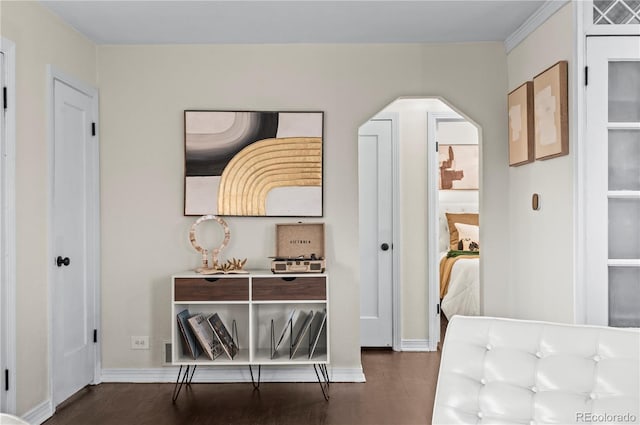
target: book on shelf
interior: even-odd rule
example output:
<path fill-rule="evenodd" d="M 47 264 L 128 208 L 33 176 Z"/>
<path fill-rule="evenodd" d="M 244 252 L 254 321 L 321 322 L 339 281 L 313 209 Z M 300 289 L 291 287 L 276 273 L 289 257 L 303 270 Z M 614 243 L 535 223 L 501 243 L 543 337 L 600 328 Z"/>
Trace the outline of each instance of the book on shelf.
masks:
<path fill-rule="evenodd" d="M 285 322 L 279 337 L 275 345 L 271 358 L 275 357 L 278 349 L 281 345 L 286 339 L 287 335 L 287 330 L 291 327 L 293 327 L 293 321 L 296 311 L 294 307 L 290 312 Z"/>
<path fill-rule="evenodd" d="M 207 317 L 202 314 L 196 314 L 188 319 L 188 322 L 202 348 L 210 360 L 215 360 L 218 356 L 224 352 L 224 351 L 220 343 L 214 334 L 214 331 L 208 323 Z"/>
<path fill-rule="evenodd" d="M 310 327 L 314 314 L 313 310 L 310 310 L 296 336 L 295 340 L 292 344 L 292 348 L 290 358 L 293 359 L 301 344 Z"/>
<path fill-rule="evenodd" d="M 182 341 L 183 354 L 197 360 L 202 351 L 190 326 L 187 320 L 191 317 L 190 310 L 186 309 L 177 314 L 177 322 Z"/>
<path fill-rule="evenodd" d="M 315 351 L 319 341 L 321 335 L 326 323 L 327 312 L 325 308 L 322 312 L 316 313 L 311 328 L 311 340 L 308 357 L 311 359 Z"/>
<path fill-rule="evenodd" d="M 217 313 L 216 313 L 208 317 L 208 322 L 210 326 L 226 355 L 231 359 L 235 357 L 239 350 L 239 349 L 236 343 L 233 339 L 231 335 Z"/>

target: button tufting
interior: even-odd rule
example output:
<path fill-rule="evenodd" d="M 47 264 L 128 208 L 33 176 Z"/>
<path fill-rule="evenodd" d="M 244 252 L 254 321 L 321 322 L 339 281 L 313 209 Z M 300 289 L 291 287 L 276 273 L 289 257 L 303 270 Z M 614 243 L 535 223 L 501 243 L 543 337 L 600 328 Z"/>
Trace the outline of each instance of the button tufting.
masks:
<path fill-rule="evenodd" d="M 542 358 L 542 353 L 538 351 L 538 352 L 535 353 L 535 356 L 538 358 Z"/>
<path fill-rule="evenodd" d="M 493 348 L 491 344 L 487 344 L 486 346 L 486 350 L 488 351 L 492 349 Z"/>
<path fill-rule="evenodd" d="M 593 359 L 595 362 L 599 362 L 602 358 L 598 355 L 595 355 L 593 358 Z"/>
<path fill-rule="evenodd" d="M 479 418 L 483 418 L 483 414 L 482 412 L 478 412 L 477 417 Z"/>
<path fill-rule="evenodd" d="M 591 398 L 592 400 L 597 398 L 596 395 L 597 394 L 591 393 L 589 395 L 590 400 Z"/>
<path fill-rule="evenodd" d="M 484 385 L 486 384 L 486 379 L 482 378 L 480 381 L 481 384 Z"/>
<path fill-rule="evenodd" d="M 529 425 L 536 425 L 536 422 L 532 420 L 529 422 Z"/>
<path fill-rule="evenodd" d="M 532 386 L 530 389 L 532 392 L 537 393 L 537 391 L 538 391 L 536 386 Z"/>

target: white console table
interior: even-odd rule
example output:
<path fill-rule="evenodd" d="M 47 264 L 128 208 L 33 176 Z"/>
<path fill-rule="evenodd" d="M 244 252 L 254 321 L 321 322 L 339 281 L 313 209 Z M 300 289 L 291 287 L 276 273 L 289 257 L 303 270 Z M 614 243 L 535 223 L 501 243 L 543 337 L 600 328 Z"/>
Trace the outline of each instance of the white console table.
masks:
<path fill-rule="evenodd" d="M 190 385 L 196 366 L 245 365 L 249 367 L 254 388 L 259 388 L 261 366 L 266 365 L 309 365 L 313 366 L 324 396 L 328 400 L 329 375 L 327 369 L 330 360 L 329 297 L 328 274 L 274 274 L 269 271 L 251 271 L 247 274 L 228 274 L 204 275 L 188 271 L 171 276 L 171 318 L 172 364 L 180 366 L 173 397 L 174 403 L 183 385 Z M 206 315 L 217 313 L 229 329 L 234 321 L 237 328 L 237 342 L 240 352 L 230 360 L 224 354 L 212 361 L 203 353 L 196 360 L 184 354 L 176 317 L 183 309 L 188 309 L 191 314 L 202 313 Z M 292 309 L 305 312 L 326 310 L 326 321 L 315 352 L 309 357 L 309 344 L 302 344 L 294 357 L 290 359 L 290 346 L 281 347 L 276 356 L 272 356 L 274 334 L 278 339 Z M 296 336 L 299 324 L 293 323 L 290 330 L 289 343 Z M 254 377 L 254 367 L 258 368 L 257 381 Z"/>

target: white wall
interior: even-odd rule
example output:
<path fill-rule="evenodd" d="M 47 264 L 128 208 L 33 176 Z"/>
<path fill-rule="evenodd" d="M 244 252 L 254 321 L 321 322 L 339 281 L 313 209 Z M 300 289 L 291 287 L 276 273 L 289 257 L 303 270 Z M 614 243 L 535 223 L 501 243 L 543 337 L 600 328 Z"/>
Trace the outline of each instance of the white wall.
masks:
<path fill-rule="evenodd" d="M 570 155 L 544 161 L 538 161 L 518 167 L 510 167 L 508 172 L 509 184 L 509 242 L 511 254 L 510 269 L 510 295 L 511 315 L 515 317 L 564 322 L 572 322 L 574 309 L 573 288 L 573 253 L 573 193 L 574 135 L 570 134 Z M 565 6 L 509 53 L 507 58 L 509 87 L 510 91 L 560 60 L 569 60 L 569 93 L 573 92 L 573 63 L 573 3 Z M 531 197 L 534 192 L 540 194 L 541 208 L 538 212 L 531 209 Z M 569 112 L 569 123 L 573 122 L 575 109 L 570 95 Z"/>
<path fill-rule="evenodd" d="M 487 191 L 483 241 L 487 257 L 483 271 L 487 297 L 501 296 L 508 281 L 502 269 L 507 253 L 507 229 L 501 224 L 507 219 L 506 86 L 506 57 L 502 43 L 437 45 L 329 45 L 99 46 L 98 65 L 101 94 L 101 143 L 103 286 L 103 364 L 104 368 L 153 367 L 160 366 L 160 342 L 169 338 L 169 274 L 198 266 L 198 256 L 188 245 L 187 232 L 194 217 L 183 217 L 183 109 L 325 110 L 324 195 L 327 238 L 328 270 L 331 276 L 332 362 L 335 367 L 360 367 L 359 336 L 359 270 L 357 176 L 357 128 L 395 98 L 408 95 L 440 95 L 452 102 L 482 126 L 485 137 L 484 162 L 491 172 L 484 176 L 484 184 L 496 190 Z M 267 256 L 273 254 L 274 224 L 284 219 L 263 218 L 228 218 L 232 236 L 226 255 L 249 258 L 248 267 L 268 267 Z M 151 335 L 152 351 L 130 351 L 129 335 Z M 498 316 L 504 303 L 486 302 L 487 311 Z"/>
<path fill-rule="evenodd" d="M 160 344 L 169 337 L 169 274 L 197 266 L 198 258 L 187 243 L 187 230 L 194 219 L 182 216 L 183 178 L 183 110 L 189 108 L 266 109 L 320 109 L 325 111 L 325 215 L 331 284 L 334 367 L 359 367 L 359 325 L 357 303 L 359 296 L 357 214 L 357 128 L 383 106 L 402 95 L 441 95 L 466 112 L 485 130 L 484 165 L 493 171 L 483 177 L 485 186 L 495 188 L 482 199 L 488 210 L 484 217 L 486 264 L 482 272 L 487 284 L 485 311 L 500 316 L 504 302 L 491 302 L 502 294 L 508 283 L 501 266 L 506 259 L 508 232 L 501 224 L 506 220 L 506 99 L 506 56 L 501 43 L 438 45 L 410 45 L 146 46 L 99 46 L 96 64 L 96 47 L 35 2 L 1 2 L 1 35 L 16 42 L 18 83 L 17 214 L 18 414 L 23 414 L 48 399 L 47 306 L 47 247 L 46 64 L 51 64 L 89 84 L 99 83 L 101 91 L 101 124 L 102 229 L 103 367 L 156 367 L 161 365 Z M 229 218 L 233 238 L 226 255 L 249 258 L 250 267 L 266 267 L 273 250 L 273 225 L 283 219 Z M 130 351 L 129 335 L 151 335 L 151 351 Z"/>
<path fill-rule="evenodd" d="M 48 186 L 46 65 L 52 64 L 63 71 L 89 84 L 96 84 L 96 51 L 94 45 L 37 3 L 38 2 L 2 2 L 1 35 L 16 43 L 17 104 L 16 177 L 17 255 L 16 310 L 17 318 L 17 369 L 16 373 L 17 411 L 20 416 L 49 397 L 47 343 L 48 304 L 47 265 L 53 254 L 47 252 L 47 219 L 48 207 L 47 194 Z"/>

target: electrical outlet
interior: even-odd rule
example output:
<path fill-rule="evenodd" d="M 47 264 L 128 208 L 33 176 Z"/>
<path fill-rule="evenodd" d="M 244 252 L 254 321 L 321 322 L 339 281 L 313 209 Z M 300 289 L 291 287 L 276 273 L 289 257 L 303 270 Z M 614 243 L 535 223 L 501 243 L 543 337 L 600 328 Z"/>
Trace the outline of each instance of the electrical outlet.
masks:
<path fill-rule="evenodd" d="M 138 350 L 148 350 L 149 348 L 149 336 L 131 336 L 131 349 Z"/>

